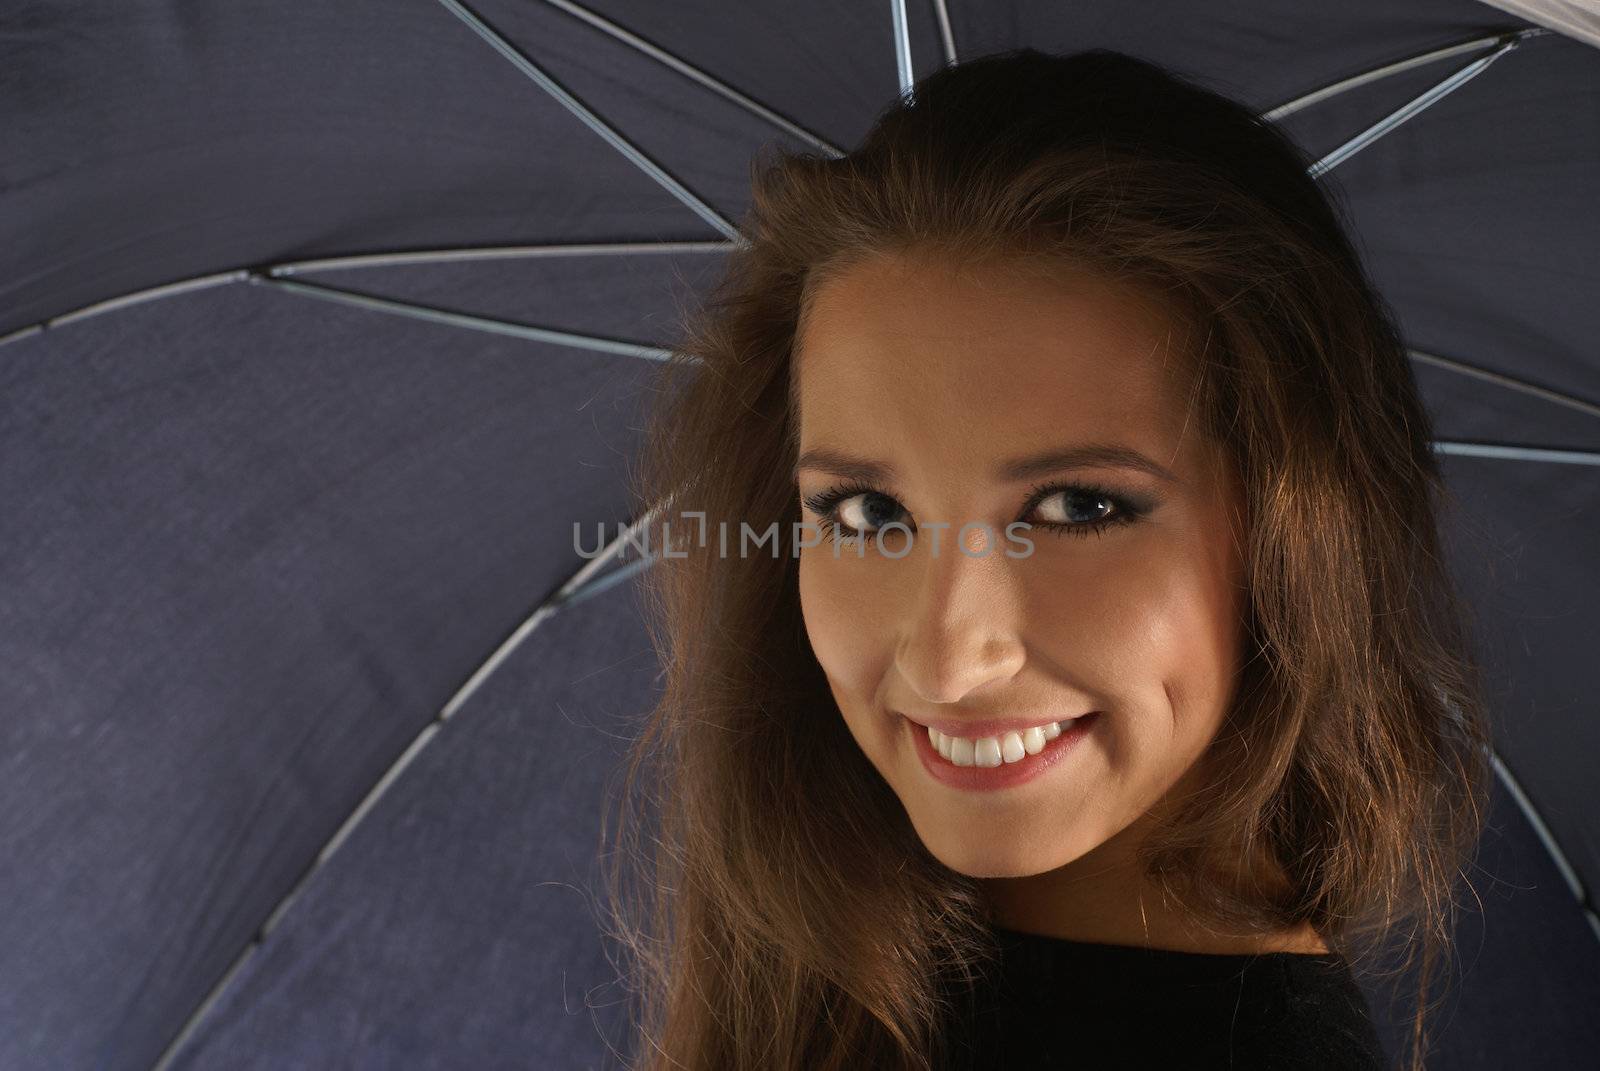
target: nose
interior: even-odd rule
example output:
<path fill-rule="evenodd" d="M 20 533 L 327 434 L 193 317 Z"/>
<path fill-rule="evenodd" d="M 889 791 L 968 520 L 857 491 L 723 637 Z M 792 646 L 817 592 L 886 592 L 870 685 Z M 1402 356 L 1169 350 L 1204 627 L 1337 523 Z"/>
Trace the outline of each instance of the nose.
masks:
<path fill-rule="evenodd" d="M 1016 626 L 1018 600 L 1010 582 L 1007 560 L 997 548 L 984 558 L 966 554 L 945 542 L 934 555 L 919 546 L 914 554 L 922 571 L 907 607 L 896 652 L 896 667 L 906 682 L 923 701 L 930 704 L 955 703 L 988 684 L 1013 678 L 1024 662 L 1024 646 Z"/>

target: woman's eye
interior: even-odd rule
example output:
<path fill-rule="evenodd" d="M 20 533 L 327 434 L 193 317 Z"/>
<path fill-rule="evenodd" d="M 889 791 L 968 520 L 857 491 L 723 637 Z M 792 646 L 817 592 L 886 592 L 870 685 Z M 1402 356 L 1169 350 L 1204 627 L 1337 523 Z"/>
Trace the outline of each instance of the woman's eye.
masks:
<path fill-rule="evenodd" d="M 838 520 L 843 526 L 856 532 L 870 532 L 901 519 L 904 509 L 893 498 L 878 492 L 865 492 L 840 500 L 836 508 Z"/>
<path fill-rule="evenodd" d="M 1105 494 L 1083 489 L 1067 489 L 1050 494 L 1040 500 L 1035 509 L 1045 523 L 1068 525 L 1091 525 L 1116 515 L 1118 507 L 1114 499 Z"/>

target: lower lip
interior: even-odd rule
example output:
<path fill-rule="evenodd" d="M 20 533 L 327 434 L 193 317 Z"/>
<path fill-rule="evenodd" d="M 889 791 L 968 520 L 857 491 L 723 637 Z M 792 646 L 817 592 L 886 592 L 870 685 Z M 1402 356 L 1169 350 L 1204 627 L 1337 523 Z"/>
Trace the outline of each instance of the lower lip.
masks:
<path fill-rule="evenodd" d="M 942 757 L 932 743 L 927 728 L 905 718 L 912 732 L 917 752 L 925 768 L 934 779 L 951 787 L 967 790 L 992 790 L 1016 786 L 1034 779 L 1062 761 L 1094 728 L 1100 717 L 1100 712 L 1094 712 L 1076 719 L 1055 738 L 1047 741 L 1044 748 L 1037 754 L 1027 755 L 1016 763 L 1003 763 L 999 767 L 958 766 Z"/>

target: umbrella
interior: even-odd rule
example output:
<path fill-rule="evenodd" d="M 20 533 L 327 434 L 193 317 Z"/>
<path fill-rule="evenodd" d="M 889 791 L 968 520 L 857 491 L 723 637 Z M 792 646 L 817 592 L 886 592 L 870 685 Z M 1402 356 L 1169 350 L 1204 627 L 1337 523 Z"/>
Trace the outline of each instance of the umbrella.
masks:
<path fill-rule="evenodd" d="M 57 0 L 0 13 L 0 912 L 0 1065 L 8 1068 L 595 1067 L 631 1049 L 620 983 L 592 914 L 599 813 L 608 776 L 658 684 L 626 539 L 593 556 L 593 529 L 631 521 L 623 480 L 655 364 L 739 237 L 753 153 L 764 144 L 833 155 L 856 143 L 881 108 L 938 66 L 1009 48 L 1113 48 L 1156 61 L 1245 101 L 1291 132 L 1340 192 L 1372 272 L 1403 325 L 1457 500 L 1451 554 L 1480 616 L 1495 689 L 1497 795 L 1461 929 L 1458 980 L 1439 1024 L 1439 1067 L 1576 1066 L 1600 1049 L 1600 928 L 1592 892 L 1600 875 L 1591 688 L 1600 588 L 1593 533 L 1600 499 L 1600 322 L 1592 248 L 1600 231 L 1600 16 L 1575 2 L 1355 1 L 1332 9 L 1263 0 L 1230 4 L 820 3 L 509 0 L 186 5 Z M 1392 1032 L 1409 1009 L 1374 1004 Z"/>

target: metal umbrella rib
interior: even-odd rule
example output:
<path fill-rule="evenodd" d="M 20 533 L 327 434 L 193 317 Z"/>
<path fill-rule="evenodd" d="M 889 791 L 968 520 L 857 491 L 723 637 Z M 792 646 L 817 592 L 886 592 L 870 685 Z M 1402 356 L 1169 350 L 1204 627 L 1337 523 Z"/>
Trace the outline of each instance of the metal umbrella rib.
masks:
<path fill-rule="evenodd" d="M 735 243 L 727 241 L 702 241 L 698 242 L 602 243 L 477 247 L 411 252 L 379 253 L 328 257 L 277 264 L 266 269 L 266 275 L 287 276 L 309 272 L 420 264 L 430 264 L 502 259 L 520 259 L 565 256 L 624 256 L 695 253 L 724 253 L 735 247 Z"/>
<path fill-rule="evenodd" d="M 946 0 L 934 0 L 934 8 L 941 40 L 944 51 L 946 65 L 954 65 L 957 61 L 956 47 L 950 20 Z"/>
<path fill-rule="evenodd" d="M 909 95 L 914 81 L 914 75 L 909 38 L 909 30 L 905 0 L 891 0 L 892 16 L 898 79 L 902 95 Z"/>
<path fill-rule="evenodd" d="M 1450 455 L 1537 462 L 1588 465 L 1600 465 L 1600 451 L 1566 450 L 1508 444 L 1482 443 L 1448 440 L 1435 440 L 1433 446 L 1436 452 Z"/>
<path fill-rule="evenodd" d="M 1512 390 L 1591 416 L 1600 417 L 1600 405 L 1564 392 L 1553 390 L 1504 373 L 1481 368 L 1456 359 L 1408 348 L 1408 355 L 1413 360 L 1459 374 L 1475 378 Z"/>
<path fill-rule="evenodd" d="M 1490 757 L 1494 772 L 1531 826 L 1556 867 L 1566 887 L 1579 906 L 1585 919 L 1597 940 L 1600 941 L 1600 914 L 1591 895 L 1556 838 L 1517 779 L 1499 754 L 1491 750 Z"/>

